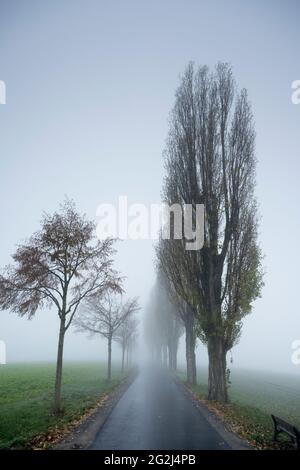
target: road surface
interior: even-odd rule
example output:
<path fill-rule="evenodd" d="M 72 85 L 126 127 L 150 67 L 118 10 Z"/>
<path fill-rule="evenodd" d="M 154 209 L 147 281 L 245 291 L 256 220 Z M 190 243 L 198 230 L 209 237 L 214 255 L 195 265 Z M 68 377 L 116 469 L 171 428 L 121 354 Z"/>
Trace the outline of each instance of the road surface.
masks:
<path fill-rule="evenodd" d="M 115 407 L 97 435 L 90 449 L 117 450 L 171 450 L 230 449 L 217 432 L 209 423 L 193 403 L 180 389 L 165 371 L 148 368 L 142 371 L 130 386 Z"/>

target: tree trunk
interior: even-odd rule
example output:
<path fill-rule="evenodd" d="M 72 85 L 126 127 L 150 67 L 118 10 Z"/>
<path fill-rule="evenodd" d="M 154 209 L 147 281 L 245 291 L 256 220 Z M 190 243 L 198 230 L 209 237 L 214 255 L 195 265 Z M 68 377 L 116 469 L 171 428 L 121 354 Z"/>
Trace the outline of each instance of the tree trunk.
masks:
<path fill-rule="evenodd" d="M 122 344 L 122 372 L 124 372 L 125 362 L 125 344 Z"/>
<path fill-rule="evenodd" d="M 186 353 L 187 375 L 187 382 L 191 385 L 196 385 L 197 381 L 196 372 L 196 361 L 195 348 L 196 340 L 194 328 L 194 324 L 195 322 L 193 313 L 189 313 L 187 317 L 185 322 L 186 342 Z"/>
<path fill-rule="evenodd" d="M 56 370 L 55 389 L 54 398 L 54 403 L 53 410 L 54 414 L 58 414 L 62 411 L 61 408 L 61 390 L 62 378 L 63 356 L 64 339 L 65 331 L 65 318 L 63 317 L 60 322 L 59 338 L 58 345 L 57 357 Z"/>
<path fill-rule="evenodd" d="M 156 356 L 155 360 L 161 367 L 162 363 L 162 347 L 161 345 L 157 345 L 156 348 Z"/>
<path fill-rule="evenodd" d="M 228 402 L 228 394 L 226 376 L 226 350 L 225 350 L 222 338 L 218 337 L 212 337 L 208 339 L 209 374 L 208 381 L 208 399 L 218 401 L 222 403 Z"/>
<path fill-rule="evenodd" d="M 176 337 L 173 341 L 172 346 L 172 368 L 175 372 L 177 368 L 177 358 L 178 342 Z"/>
<path fill-rule="evenodd" d="M 178 345 L 176 345 L 176 347 L 174 351 L 173 366 L 174 371 L 178 370 L 177 369 L 177 355 Z"/>
<path fill-rule="evenodd" d="M 112 337 L 113 336 L 109 335 L 108 340 L 108 358 L 107 375 L 107 380 L 110 381 L 111 379 L 111 366 L 112 348 Z"/>
<path fill-rule="evenodd" d="M 162 346 L 163 360 L 163 367 L 167 367 L 168 365 L 168 353 L 167 346 L 165 345 Z"/>
<path fill-rule="evenodd" d="M 175 371 L 177 367 L 177 354 L 178 344 L 176 340 L 177 339 L 172 338 L 169 342 L 168 346 L 169 360 L 169 369 Z"/>
<path fill-rule="evenodd" d="M 126 356 L 127 369 L 129 366 L 129 349 L 130 349 L 128 345 L 127 350 L 127 358 Z"/>

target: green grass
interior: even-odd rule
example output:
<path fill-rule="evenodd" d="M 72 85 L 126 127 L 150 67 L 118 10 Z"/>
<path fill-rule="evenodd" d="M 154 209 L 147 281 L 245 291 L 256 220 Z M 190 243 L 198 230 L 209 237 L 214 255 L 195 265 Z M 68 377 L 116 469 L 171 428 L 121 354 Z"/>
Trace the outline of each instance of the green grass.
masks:
<path fill-rule="evenodd" d="M 275 414 L 290 422 L 300 428 L 300 376 L 290 374 L 244 370 L 232 370 L 230 381 L 231 379 L 231 384 L 229 388 L 230 405 L 225 407 L 214 405 L 218 414 L 237 432 L 245 437 L 260 448 L 269 448 L 274 446 L 272 439 L 273 437 L 273 424 L 270 415 Z M 192 389 L 202 400 L 207 394 L 207 371 L 201 368 L 198 374 L 198 385 Z M 181 370 L 179 375 L 182 380 L 185 380 L 185 375 Z M 286 447 L 286 439 L 283 438 L 283 443 L 281 447 Z"/>
<path fill-rule="evenodd" d="M 64 414 L 58 417 L 54 417 L 51 412 L 55 373 L 55 365 L 51 363 L 16 364 L 0 366 L 0 448 L 22 448 L 27 446 L 30 439 L 55 427 L 62 428 L 72 421 L 77 419 L 86 411 L 95 405 L 102 395 L 112 390 L 121 381 L 122 375 L 119 369 L 113 370 L 113 379 L 109 384 L 106 380 L 106 370 L 105 365 L 94 363 L 65 363 L 63 371 L 63 398 L 62 402 Z"/>

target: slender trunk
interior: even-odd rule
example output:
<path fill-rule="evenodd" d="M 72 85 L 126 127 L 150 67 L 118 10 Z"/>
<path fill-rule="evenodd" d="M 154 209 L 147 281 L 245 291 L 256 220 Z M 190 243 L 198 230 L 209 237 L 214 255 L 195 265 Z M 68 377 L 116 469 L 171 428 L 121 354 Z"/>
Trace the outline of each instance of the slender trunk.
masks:
<path fill-rule="evenodd" d="M 222 338 L 214 336 L 208 339 L 208 348 L 209 366 L 208 389 L 208 399 L 218 401 L 222 403 L 228 402 L 228 394 L 226 376 L 226 350 L 225 350 Z"/>
<path fill-rule="evenodd" d="M 56 371 L 55 388 L 54 399 L 54 403 L 53 410 L 54 414 L 59 414 L 61 411 L 61 390 L 62 378 L 63 356 L 64 339 L 65 333 L 65 319 L 66 318 L 62 317 L 60 323 L 59 337 L 58 346 L 57 356 Z"/>
<path fill-rule="evenodd" d="M 108 337 L 108 359 L 107 376 L 107 380 L 110 381 L 111 379 L 111 365 L 112 347 L 112 337 L 111 333 Z"/>
<path fill-rule="evenodd" d="M 173 368 L 173 356 L 172 345 L 170 341 L 169 340 L 168 349 L 168 365 L 170 370 L 174 369 Z"/>
<path fill-rule="evenodd" d="M 175 372 L 177 368 L 177 358 L 178 342 L 177 338 L 175 338 L 173 339 L 172 350 L 173 350 L 172 357 L 173 355 L 172 362 L 172 367 Z"/>
<path fill-rule="evenodd" d="M 129 347 L 127 347 L 127 352 L 126 363 L 128 369 L 129 366 Z"/>
<path fill-rule="evenodd" d="M 192 312 L 187 315 L 185 324 L 186 336 L 186 353 L 187 375 L 187 382 L 191 385 L 196 385 L 197 381 L 196 372 L 196 361 L 195 348 L 196 340 L 194 328 L 194 324 L 195 322 L 193 313 Z"/>
<path fill-rule="evenodd" d="M 122 372 L 124 371 L 125 363 L 125 345 L 123 342 L 122 347 Z"/>
<path fill-rule="evenodd" d="M 129 350 L 129 363 L 130 367 L 132 366 L 133 362 L 133 350 L 132 345 L 130 345 L 128 346 Z"/>

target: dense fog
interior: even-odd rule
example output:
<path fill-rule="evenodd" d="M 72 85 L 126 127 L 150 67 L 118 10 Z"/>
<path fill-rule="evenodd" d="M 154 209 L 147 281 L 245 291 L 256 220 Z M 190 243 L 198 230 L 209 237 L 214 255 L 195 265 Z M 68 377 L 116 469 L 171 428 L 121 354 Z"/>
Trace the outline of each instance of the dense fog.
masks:
<path fill-rule="evenodd" d="M 255 301 L 252 313 L 244 319 L 240 342 L 232 350 L 232 368 L 266 369 L 299 374 L 300 366 L 292 363 L 292 343 L 300 337 L 300 318 L 298 306 L 298 269 L 300 258 L 297 246 L 300 226 L 299 197 L 299 131 L 300 107 L 291 102 L 291 83 L 299 77 L 299 68 L 294 54 L 300 12 L 298 1 L 289 9 L 281 2 L 252 3 L 252 8 L 241 3 L 218 2 L 217 10 L 208 3 L 190 2 L 189 8 L 182 2 L 148 2 L 147 6 L 138 1 L 105 3 L 94 0 L 86 9 L 79 8 L 79 2 L 19 3 L 17 11 L 11 2 L 3 0 L 0 27 L 1 78 L 7 84 L 7 104 L 0 109 L 1 150 L 1 235 L 0 266 L 8 264 L 16 246 L 38 229 L 42 213 L 55 211 L 66 195 L 74 200 L 79 211 L 95 221 L 97 208 L 101 203 L 118 204 L 118 196 L 127 195 L 129 204 L 159 204 L 163 175 L 163 154 L 168 130 L 168 121 L 179 79 L 189 60 L 212 66 L 220 60 L 231 62 L 238 86 L 247 88 L 253 111 L 256 131 L 257 181 L 256 194 L 261 215 L 259 238 L 264 257 L 265 283 L 261 298 Z M 0 339 L 6 342 L 7 363 L 29 361 L 55 361 L 59 323 L 55 309 L 44 308 L 30 320 L 8 312 L 0 312 Z M 127 296 L 140 298 L 139 337 L 135 349 L 138 363 L 147 360 L 149 352 L 145 335 L 145 318 L 156 279 L 154 240 L 123 240 L 116 243 L 115 267 L 125 278 L 124 285 Z M 106 342 L 97 337 L 91 339 L 71 328 L 66 338 L 64 357 L 66 361 L 104 361 L 106 357 Z M 196 353 L 199 367 L 208 365 L 206 349 L 198 339 Z M 178 365 L 185 365 L 184 334 L 179 339 Z M 113 346 L 113 361 L 121 361 L 120 347 Z M 235 9 L 234 25 L 225 33 L 225 26 L 231 19 Z M 72 27 L 65 31 L 65 18 L 71 19 Z M 271 17 L 273 27 L 264 30 Z M 284 26 L 278 35 L 279 20 Z M 43 41 L 35 41 L 42 31 Z M 278 69 L 278 55 L 282 63 Z"/>

